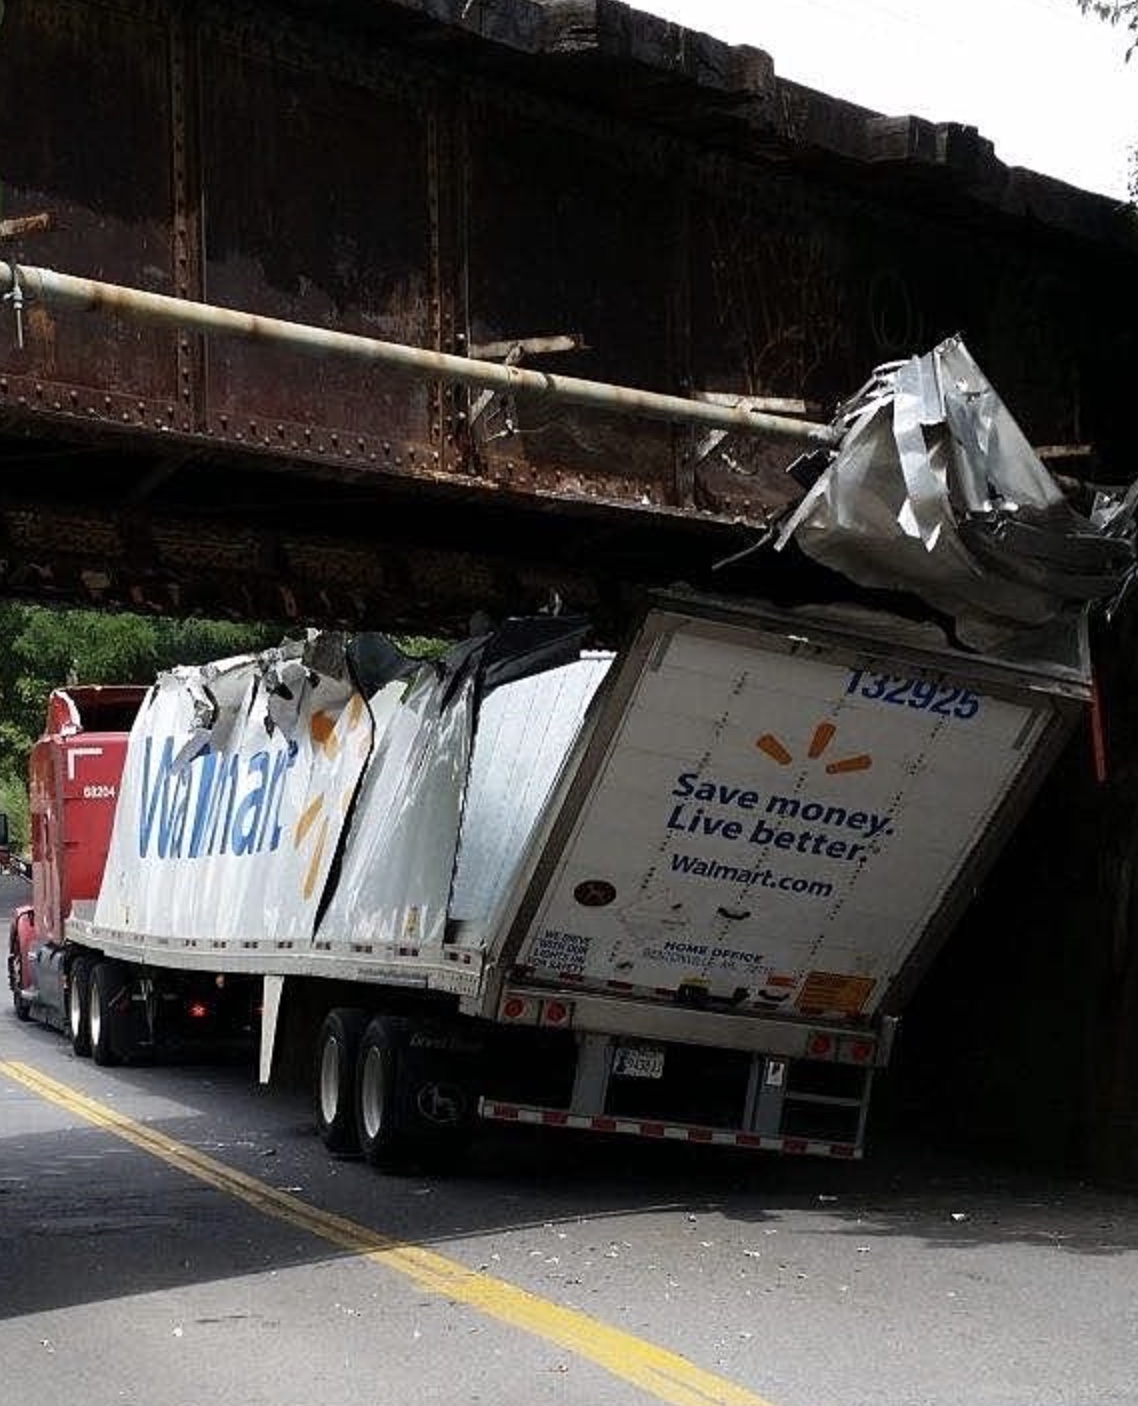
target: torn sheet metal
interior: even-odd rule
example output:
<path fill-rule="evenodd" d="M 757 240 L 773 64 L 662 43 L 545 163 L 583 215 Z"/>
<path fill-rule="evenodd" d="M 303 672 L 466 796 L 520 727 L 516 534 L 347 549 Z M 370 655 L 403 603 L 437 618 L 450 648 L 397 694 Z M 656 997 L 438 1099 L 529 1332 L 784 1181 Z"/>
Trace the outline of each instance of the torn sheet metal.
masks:
<path fill-rule="evenodd" d="M 113 834 L 94 919 L 100 927 L 165 941 L 296 942 L 308 939 L 344 819 L 339 798 L 352 795 L 367 757 L 370 732 L 366 710 L 347 677 L 303 667 L 306 645 L 162 674 L 138 715 L 132 731 L 117 802 Z M 325 654 L 342 656 L 342 644 L 333 637 Z"/>
<path fill-rule="evenodd" d="M 473 746 L 483 707 L 497 715 L 496 695 L 533 677 L 572 669 L 589 624 L 580 618 L 541 616 L 506 620 L 495 630 L 456 645 L 440 660 L 421 664 L 406 685 L 388 654 L 389 683 L 369 700 L 373 729 L 372 751 L 355 804 L 336 882 L 319 923 L 319 940 L 334 950 L 361 944 L 393 944 L 406 956 L 440 946 L 444 937 L 461 830 L 471 779 Z M 550 698 L 549 686 L 537 684 L 539 692 Z M 509 847 L 508 835 L 502 834 L 498 844 Z"/>
<path fill-rule="evenodd" d="M 440 670 L 424 665 L 408 688 L 394 681 L 369 700 L 375 742 L 357 796 L 336 882 L 318 926 L 317 939 L 336 952 L 385 945 L 407 949 L 402 955 L 417 955 L 424 946 L 441 946 L 456 852 L 477 704 L 474 672 L 465 670 L 456 689 Z"/>
<path fill-rule="evenodd" d="M 987 653 L 1060 666 L 1083 678 L 1086 670 L 1082 628 L 1087 604 L 1119 595 L 1135 571 L 1134 494 L 1099 503 L 1089 518 L 1071 506 L 958 336 L 924 356 L 884 366 L 839 413 L 835 423 L 846 430 L 841 445 L 783 527 L 776 548 L 794 539 L 806 554 L 864 586 L 912 592 L 954 619 L 959 642 Z"/>
<path fill-rule="evenodd" d="M 439 660 L 413 659 L 384 636 L 310 632 L 271 651 L 163 673 L 150 691 L 132 730 L 96 919 L 100 926 L 165 942 L 241 942 L 250 953 L 262 942 L 305 948 L 319 925 L 322 938 L 344 949 L 374 940 L 417 947 L 442 940 L 479 705 L 493 684 L 553 669 L 577 658 L 585 623 L 565 616 L 513 621 L 456 646 Z"/>
<path fill-rule="evenodd" d="M 451 919 L 476 925 L 481 933 L 493 931 L 499 908 L 509 896 L 556 783 L 581 730 L 587 710 L 612 664 L 612 654 L 592 651 L 561 667 L 507 683 L 485 698 L 479 715 L 450 908 Z"/>

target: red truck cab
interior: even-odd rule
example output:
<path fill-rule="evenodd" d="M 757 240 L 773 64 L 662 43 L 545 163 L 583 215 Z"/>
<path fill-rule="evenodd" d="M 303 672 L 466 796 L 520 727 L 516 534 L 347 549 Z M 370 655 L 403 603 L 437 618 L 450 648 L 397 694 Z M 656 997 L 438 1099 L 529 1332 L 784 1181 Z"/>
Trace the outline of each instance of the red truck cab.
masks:
<path fill-rule="evenodd" d="M 9 978 L 17 1014 L 26 1019 L 36 1008 L 53 1024 L 65 1016 L 67 967 L 63 925 L 71 913 L 93 912 L 106 862 L 129 731 L 147 689 L 131 685 L 93 685 L 54 690 L 49 698 L 44 733 L 32 748 L 29 771 L 33 889 L 32 904 L 16 910 L 10 935 Z"/>

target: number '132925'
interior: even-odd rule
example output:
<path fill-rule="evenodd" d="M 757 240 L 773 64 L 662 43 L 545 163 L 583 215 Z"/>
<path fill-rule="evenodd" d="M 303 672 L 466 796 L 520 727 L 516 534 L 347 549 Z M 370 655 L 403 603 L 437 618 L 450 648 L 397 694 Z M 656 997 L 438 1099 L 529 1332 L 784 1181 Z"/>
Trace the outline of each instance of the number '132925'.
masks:
<path fill-rule="evenodd" d="M 855 694 L 870 700 L 898 706 L 903 706 L 965 721 L 976 717 L 980 710 L 980 700 L 975 693 L 955 686 L 930 680 L 906 678 L 854 669 L 851 673 L 846 690 L 846 694 Z"/>

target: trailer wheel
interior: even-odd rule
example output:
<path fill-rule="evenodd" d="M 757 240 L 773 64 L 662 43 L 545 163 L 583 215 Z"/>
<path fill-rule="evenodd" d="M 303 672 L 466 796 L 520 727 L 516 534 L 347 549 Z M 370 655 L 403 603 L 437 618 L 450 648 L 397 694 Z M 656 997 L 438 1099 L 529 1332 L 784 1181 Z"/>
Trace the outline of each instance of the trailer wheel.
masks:
<path fill-rule="evenodd" d="M 90 978 L 88 1008 L 89 1033 L 91 1054 L 96 1064 L 106 1067 L 117 1065 L 122 1058 L 124 1029 L 123 1004 L 129 993 L 129 979 L 126 968 L 115 962 L 101 961 L 94 966 Z"/>
<path fill-rule="evenodd" d="M 79 956 L 72 961 L 68 977 L 66 1005 L 68 1027 L 73 1051 L 78 1056 L 88 1056 L 91 1052 L 91 1044 L 89 1020 L 89 1005 L 92 964 L 90 958 Z"/>
<path fill-rule="evenodd" d="M 371 1165 L 397 1171 L 412 1152 L 399 1112 L 398 1083 L 399 1076 L 398 1057 L 403 1035 L 402 1022 L 390 1017 L 376 1016 L 367 1025 L 359 1046 L 355 1083 L 355 1104 L 357 1133 L 360 1151 Z"/>
<path fill-rule="evenodd" d="M 361 1039 L 356 1076 L 356 1120 L 361 1153 L 374 1166 L 397 1172 L 423 1166 L 440 1172 L 452 1166 L 468 1143 L 473 1125 L 474 1101 L 463 1082 L 456 1077 L 455 1053 L 449 1046 L 450 1031 L 425 1022 L 380 1015 L 370 1021 Z"/>
<path fill-rule="evenodd" d="M 327 1149 L 334 1153 L 350 1153 L 358 1150 L 355 1086 L 360 1043 L 368 1019 L 364 1012 L 348 1008 L 334 1008 L 324 1019 L 317 1040 L 313 1076 L 314 1112 L 320 1135 Z"/>

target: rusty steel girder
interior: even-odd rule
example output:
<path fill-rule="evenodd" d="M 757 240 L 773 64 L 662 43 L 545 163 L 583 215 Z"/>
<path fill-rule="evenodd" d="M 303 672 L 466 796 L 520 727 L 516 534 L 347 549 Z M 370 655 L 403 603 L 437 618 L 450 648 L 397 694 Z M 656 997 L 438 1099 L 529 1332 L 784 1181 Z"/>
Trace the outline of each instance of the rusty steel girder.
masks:
<path fill-rule="evenodd" d="M 315 24 L 305 3 L 132 0 L 8 0 L 0 30 L 0 258 L 463 357 L 487 346 L 529 368 L 674 394 L 779 398 L 826 410 L 879 363 L 961 329 L 1033 437 L 1048 443 L 1093 442 L 1099 463 L 1122 477 L 1124 370 L 1134 332 L 1135 239 L 1106 202 L 1003 167 L 973 131 L 869 114 L 779 80 L 768 57 L 691 35 L 607 0 L 566 7 L 519 0 L 469 7 L 456 0 L 328 0 Z M 222 552 L 255 538 L 260 562 L 278 561 L 294 599 L 327 588 L 273 546 L 282 539 L 394 545 L 433 582 L 432 553 L 453 553 L 456 577 L 470 558 L 553 577 L 588 596 L 603 582 L 692 576 L 745 543 L 798 491 L 784 472 L 794 452 L 774 442 L 708 443 L 689 428 L 475 393 L 437 380 L 115 319 L 72 317 L 30 304 L 19 347 L 12 319 L 0 320 L 0 447 L 13 509 L 132 523 L 111 561 L 92 530 L 84 571 L 162 575 L 209 598 L 210 564 L 172 555 L 157 528 L 191 522 Z M 382 572 L 366 600 L 382 609 Z"/>

